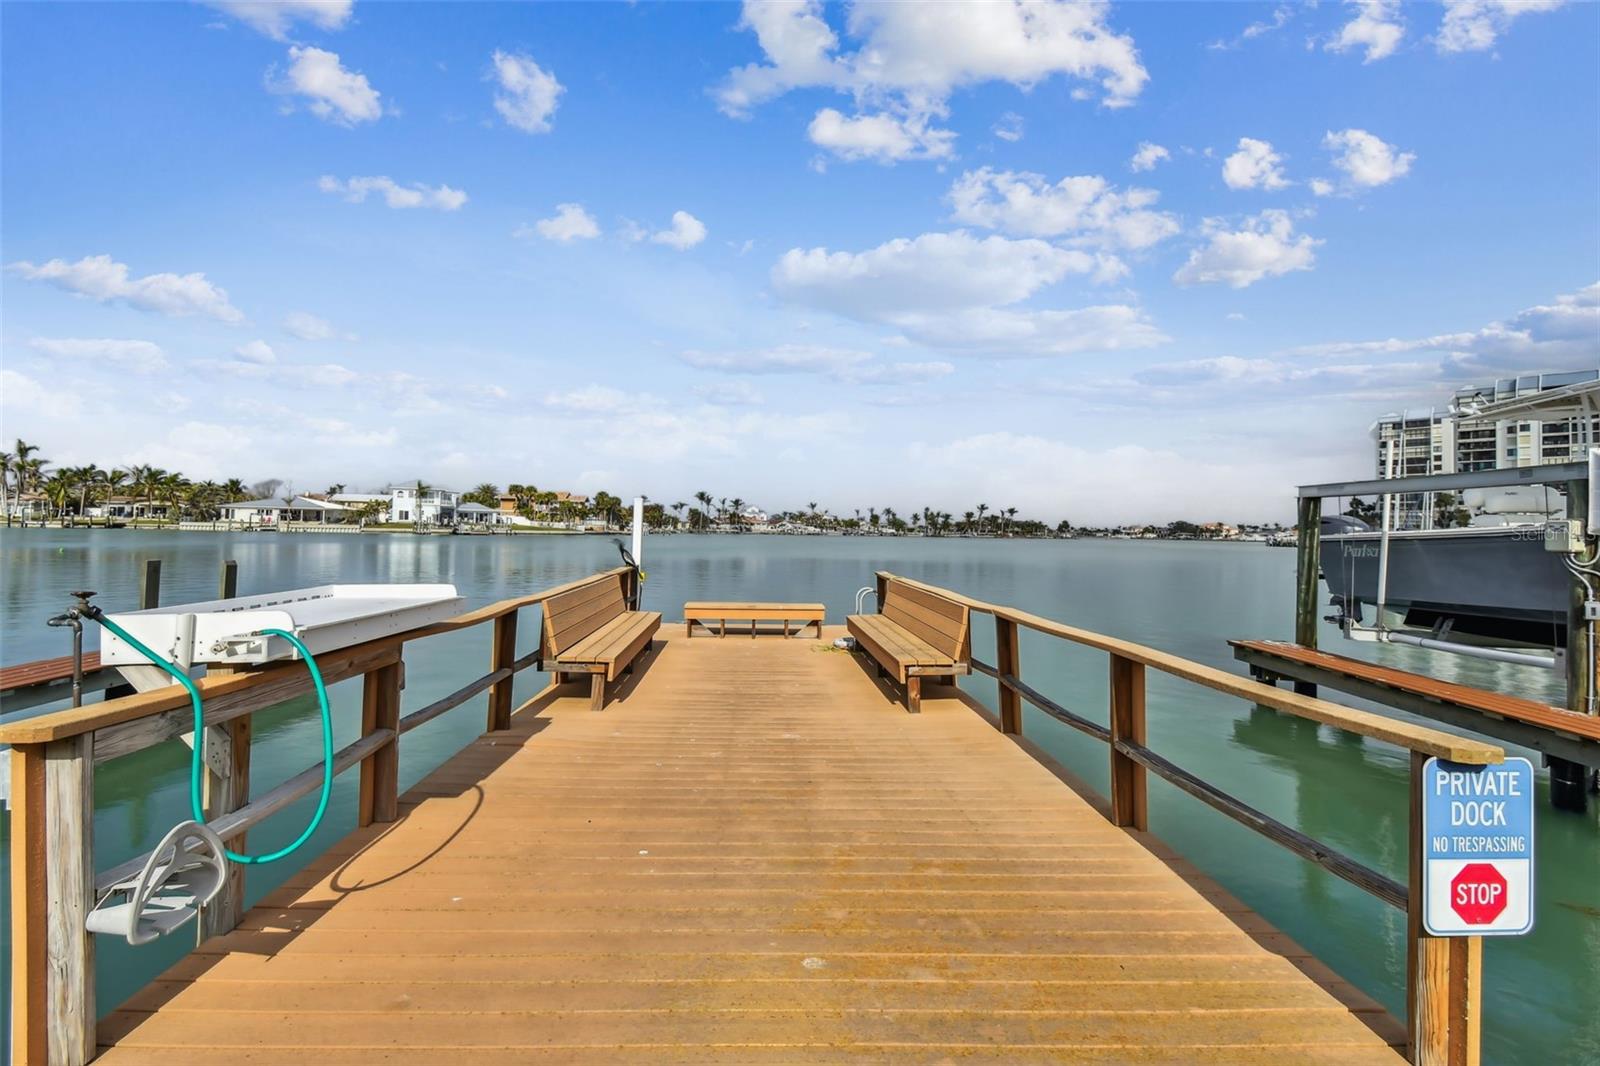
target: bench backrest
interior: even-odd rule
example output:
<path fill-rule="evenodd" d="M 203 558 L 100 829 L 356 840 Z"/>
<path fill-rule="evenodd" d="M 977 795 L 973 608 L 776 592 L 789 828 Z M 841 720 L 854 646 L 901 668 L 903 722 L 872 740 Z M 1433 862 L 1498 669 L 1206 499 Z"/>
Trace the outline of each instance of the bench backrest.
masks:
<path fill-rule="evenodd" d="M 542 654 L 547 658 L 557 655 L 595 632 L 608 622 L 626 612 L 621 575 L 608 575 L 544 601 L 543 616 Z"/>
<path fill-rule="evenodd" d="M 958 662 L 970 661 L 970 612 L 966 606 L 918 588 L 891 579 L 887 585 L 881 609 L 882 614 Z"/>

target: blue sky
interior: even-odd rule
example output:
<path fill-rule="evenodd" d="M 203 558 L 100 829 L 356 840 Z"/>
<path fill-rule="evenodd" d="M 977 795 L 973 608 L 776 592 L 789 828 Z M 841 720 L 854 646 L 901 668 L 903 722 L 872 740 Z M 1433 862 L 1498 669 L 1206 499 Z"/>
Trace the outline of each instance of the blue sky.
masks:
<path fill-rule="evenodd" d="M 1383 410 L 1441 402 L 1458 383 L 1600 364 L 1600 6 L 1465 3 L 764 5 L 22 4 L 0 5 L 1 433 L 38 442 L 55 462 L 150 462 L 198 477 L 289 478 L 300 491 L 418 478 L 464 488 L 485 480 L 682 500 L 703 489 L 770 507 L 1014 507 L 1048 519 L 1286 518 L 1294 483 L 1368 471 L 1367 425 Z"/>

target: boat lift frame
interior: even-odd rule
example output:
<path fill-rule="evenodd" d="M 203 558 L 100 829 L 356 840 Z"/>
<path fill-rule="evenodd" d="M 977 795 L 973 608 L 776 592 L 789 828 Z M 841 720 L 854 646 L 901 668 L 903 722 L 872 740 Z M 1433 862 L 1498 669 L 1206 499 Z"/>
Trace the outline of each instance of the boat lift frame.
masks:
<path fill-rule="evenodd" d="M 1567 518 L 1585 521 L 1586 531 L 1600 530 L 1600 522 L 1591 509 L 1591 462 L 1580 461 L 1527 467 L 1371 479 L 1303 485 L 1297 488 L 1295 643 L 1312 650 L 1318 647 L 1320 558 L 1320 526 L 1325 498 L 1351 496 L 1379 496 L 1526 485 L 1556 485 L 1565 492 Z M 1589 596 L 1581 577 L 1575 574 L 1570 583 L 1567 617 L 1567 646 L 1559 657 L 1565 667 L 1567 710 L 1593 715 L 1596 690 L 1595 622 L 1586 617 L 1584 605 Z M 1553 798 L 1558 805 L 1583 810 L 1589 773 L 1581 764 L 1550 756 Z M 1300 677 L 1293 682 L 1296 693 L 1316 696 L 1317 682 Z"/>

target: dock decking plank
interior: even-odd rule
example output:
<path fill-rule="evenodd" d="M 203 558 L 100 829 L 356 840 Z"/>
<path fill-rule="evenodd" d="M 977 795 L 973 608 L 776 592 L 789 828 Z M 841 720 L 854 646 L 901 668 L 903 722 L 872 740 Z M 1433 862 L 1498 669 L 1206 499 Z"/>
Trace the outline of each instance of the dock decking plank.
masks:
<path fill-rule="evenodd" d="M 945 689 L 909 717 L 855 657 L 813 642 L 664 640 L 599 717 L 572 685 L 513 719 L 512 730 L 477 741 L 406 794 L 399 823 L 356 831 L 250 911 L 237 931 L 209 941 L 101 1023 L 106 1064 L 213 1062 L 220 1047 L 234 1063 L 427 1063 L 470 1053 L 475 1066 L 517 1062 L 741 1062 L 852 1061 L 1396 1063 L 1403 1060 L 1369 1024 L 1360 997 L 1307 977 L 1303 950 L 1263 946 L 1284 939 L 1234 901 L 1147 849 Z"/>

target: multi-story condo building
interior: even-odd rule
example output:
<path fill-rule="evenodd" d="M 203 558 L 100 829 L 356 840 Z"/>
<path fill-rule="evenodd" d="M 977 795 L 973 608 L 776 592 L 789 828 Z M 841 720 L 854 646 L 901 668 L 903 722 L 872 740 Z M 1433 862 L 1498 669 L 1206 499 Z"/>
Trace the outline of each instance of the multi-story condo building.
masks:
<path fill-rule="evenodd" d="M 1590 444 L 1600 440 L 1600 417 L 1583 405 L 1560 405 L 1543 412 L 1533 399 L 1554 390 L 1589 393 L 1600 386 L 1600 369 L 1504 378 L 1491 384 L 1457 389 L 1447 407 L 1391 413 L 1380 418 L 1372 427 L 1376 448 L 1376 473 L 1381 478 L 1524 467 L 1581 459 Z M 1398 526 L 1414 528 L 1422 522 L 1430 501 L 1415 493 L 1396 496 Z"/>

